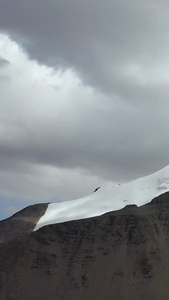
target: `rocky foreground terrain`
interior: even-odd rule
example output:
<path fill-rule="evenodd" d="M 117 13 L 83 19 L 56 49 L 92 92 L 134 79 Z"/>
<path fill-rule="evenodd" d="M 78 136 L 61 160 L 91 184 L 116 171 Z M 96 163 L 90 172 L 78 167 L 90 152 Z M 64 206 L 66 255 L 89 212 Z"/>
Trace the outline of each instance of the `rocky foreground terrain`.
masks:
<path fill-rule="evenodd" d="M 28 207 L 6 220 L 0 222 L 0 300 L 132 300 L 164 300 L 169 299 L 169 191 L 153 199 L 150 203 L 140 207 L 130 205 L 118 211 L 111 212 L 98 217 L 44 226 L 37 231 L 33 230 L 39 219 L 47 209 L 47 204 L 40 204 Z"/>

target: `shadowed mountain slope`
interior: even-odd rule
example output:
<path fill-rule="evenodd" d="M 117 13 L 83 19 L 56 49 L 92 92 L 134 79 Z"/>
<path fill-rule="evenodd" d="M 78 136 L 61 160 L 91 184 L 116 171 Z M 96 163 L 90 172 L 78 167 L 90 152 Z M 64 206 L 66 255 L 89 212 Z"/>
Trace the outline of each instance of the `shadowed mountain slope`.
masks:
<path fill-rule="evenodd" d="M 25 237 L 23 236 L 27 235 L 32 232 L 40 218 L 44 215 L 48 206 L 48 203 L 43 203 L 41 204 L 37 204 L 29 206 L 18 212 L 11 217 L 5 220 L 1 221 L 0 222 L 0 243 L 3 242 L 18 238 Z"/>
<path fill-rule="evenodd" d="M 0 245 L 0 300 L 41 300 L 45 299 L 56 300 L 113 300 L 165 300 L 169 299 L 169 191 L 153 199 L 150 203 L 140 207 L 133 205 L 128 206 L 118 211 L 111 212 L 101 216 L 87 219 L 49 225 L 32 232 L 35 219 L 40 217 L 39 212 L 27 221 L 27 212 L 30 217 L 30 209 L 40 209 L 43 215 L 46 205 L 32 207 L 22 211 L 18 215 L 30 224 L 25 226 L 22 220 L 22 229 L 14 230 L 13 239 L 4 239 L 2 232 L 5 228 L 5 237 L 11 234 L 11 218 L 0 223 L 0 230 L 4 240 Z M 18 221 L 12 226 L 18 226 Z"/>

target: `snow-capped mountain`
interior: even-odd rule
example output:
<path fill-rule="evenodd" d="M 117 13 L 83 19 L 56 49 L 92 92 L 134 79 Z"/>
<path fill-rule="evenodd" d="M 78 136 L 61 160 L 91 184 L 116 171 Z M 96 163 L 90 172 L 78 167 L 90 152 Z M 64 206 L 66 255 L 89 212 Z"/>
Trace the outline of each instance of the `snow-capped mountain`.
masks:
<path fill-rule="evenodd" d="M 169 184 L 169 165 L 163 169 L 151 175 L 133 181 L 129 183 L 100 189 L 88 196 L 77 200 L 60 203 L 42 203 L 29 206 L 7 219 L 0 222 L 0 300 L 35 300 L 40 299 L 77 300 L 104 300 L 114 299 L 119 300 L 123 299 L 128 300 L 132 299 L 139 300 L 165 300 L 169 299 Z"/>
<path fill-rule="evenodd" d="M 153 174 L 135 180 L 131 182 L 125 184 L 117 185 L 107 188 L 100 188 L 95 192 L 85 197 L 75 200 L 58 203 L 51 203 L 49 204 L 45 213 L 40 219 L 37 224 L 34 230 L 36 230 L 46 225 L 51 224 L 64 222 L 66 221 L 82 219 L 101 215 L 107 212 L 118 210 L 123 208 L 127 205 L 136 204 L 134 205 L 140 206 L 145 204 L 151 201 L 155 197 L 169 190 L 169 165 Z"/>

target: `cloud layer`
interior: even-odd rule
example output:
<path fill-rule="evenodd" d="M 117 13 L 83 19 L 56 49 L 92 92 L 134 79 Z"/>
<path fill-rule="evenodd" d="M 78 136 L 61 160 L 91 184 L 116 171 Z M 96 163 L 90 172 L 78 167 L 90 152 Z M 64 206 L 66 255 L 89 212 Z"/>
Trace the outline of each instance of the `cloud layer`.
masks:
<path fill-rule="evenodd" d="M 150 81 L 151 83 L 155 82 L 160 78 L 168 77 L 168 73 L 164 74 L 163 69 L 167 70 L 166 65 L 166 58 L 168 61 L 168 30 L 169 24 L 168 11 L 169 5 L 166 0 L 158 1 L 151 0 L 139 1 L 129 0 L 115 1 L 105 0 L 104 2 L 98 1 L 58 0 L 45 2 L 40 0 L 31 0 L 26 3 L 21 0 L 0 0 L 1 7 L 0 18 L 0 24 L 1 28 L 12 33 L 27 49 L 35 58 L 53 66 L 62 65 L 74 68 L 83 75 L 83 79 L 90 84 L 95 85 L 105 91 L 121 92 L 125 98 L 130 99 L 132 95 L 127 93 L 133 83 L 139 88 L 139 83 L 145 84 Z"/>

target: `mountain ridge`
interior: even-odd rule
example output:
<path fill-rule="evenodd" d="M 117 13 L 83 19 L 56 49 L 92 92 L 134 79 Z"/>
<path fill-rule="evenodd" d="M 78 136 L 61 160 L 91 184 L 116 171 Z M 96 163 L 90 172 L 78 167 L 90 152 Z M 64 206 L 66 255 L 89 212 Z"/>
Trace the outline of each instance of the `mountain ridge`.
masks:
<path fill-rule="evenodd" d="M 136 180 L 138 185 L 126 184 L 125 191 L 130 190 L 127 196 L 132 195 L 132 201 L 123 202 L 123 207 L 106 212 L 98 216 L 93 216 L 75 220 L 70 220 L 58 222 L 55 218 L 56 209 L 57 205 L 54 204 L 54 218 L 50 219 L 52 210 L 48 215 L 48 222 L 37 228 L 38 224 L 48 212 L 49 207 L 53 204 L 45 203 L 37 204 L 29 206 L 7 219 L 0 222 L 0 300 L 68 300 L 94 300 L 129 300 L 133 299 L 138 300 L 169 300 L 169 294 L 169 193 L 168 189 L 169 179 L 169 166 L 147 178 Z M 108 191 L 110 198 L 106 200 L 106 194 L 104 189 L 100 189 L 87 198 L 87 205 L 93 197 L 97 200 L 104 195 L 102 203 L 108 204 L 121 198 L 112 198 L 112 192 L 113 188 Z M 98 202 L 94 200 L 92 210 Z M 86 197 L 81 200 L 84 206 Z M 75 200 L 69 203 L 80 203 Z M 122 192 L 122 200 L 126 197 Z M 144 198 L 138 198 L 145 193 Z M 66 212 L 69 207 L 66 202 Z M 146 182 L 144 186 L 139 183 Z M 149 200 L 151 194 L 155 195 Z M 130 188 L 126 188 L 132 186 L 132 194 Z M 166 193 L 160 193 L 166 189 Z M 72 214 L 65 216 L 70 218 Z M 120 187 L 115 190 L 121 191 Z"/>
<path fill-rule="evenodd" d="M 143 205 L 151 201 L 154 197 L 158 196 L 169 189 L 169 165 L 164 168 L 152 174 L 132 181 L 128 183 L 115 185 L 111 187 L 107 188 L 102 188 L 96 189 L 97 191 L 85 197 L 78 199 L 70 201 L 59 203 L 51 203 L 49 204 L 45 213 L 40 219 L 35 228 L 36 230 L 45 225 L 63 222 L 67 221 L 72 220 L 82 219 L 90 217 L 98 216 L 110 211 L 118 210 L 124 207 L 129 204 L 135 204 L 139 206 Z"/>
<path fill-rule="evenodd" d="M 47 225 L 37 230 L 7 241 L 0 244 L 0 299 L 5 300 L 26 300 L 30 299 L 35 300 L 47 299 L 72 300 L 76 299 L 81 300 L 87 299 L 108 300 L 114 299 L 119 300 L 123 299 L 128 300 L 133 297 L 137 300 L 145 299 L 146 300 L 164 300 L 169 299 L 169 293 L 168 289 L 169 279 L 169 191 L 153 199 L 150 203 L 138 207 L 135 205 L 129 205 L 122 209 L 99 216 L 86 219 Z"/>

